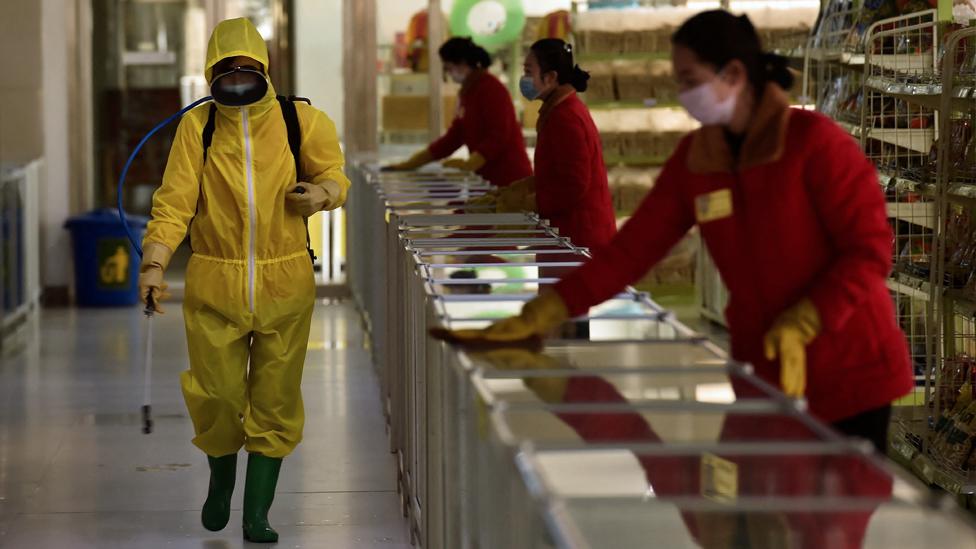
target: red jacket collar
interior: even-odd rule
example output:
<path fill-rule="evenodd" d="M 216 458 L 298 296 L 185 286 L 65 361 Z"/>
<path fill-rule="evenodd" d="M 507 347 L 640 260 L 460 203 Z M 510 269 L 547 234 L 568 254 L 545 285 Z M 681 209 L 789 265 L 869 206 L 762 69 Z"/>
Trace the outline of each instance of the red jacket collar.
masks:
<path fill-rule="evenodd" d="M 778 85 L 770 83 L 765 89 L 759 105 L 748 128 L 737 165 L 727 142 L 724 129 L 720 126 L 706 126 L 693 133 L 687 160 L 689 170 L 693 173 L 728 173 L 738 169 L 745 169 L 777 161 L 781 158 L 784 150 L 790 113 L 790 104 L 786 93 Z"/>
<path fill-rule="evenodd" d="M 554 108 L 572 96 L 575 96 L 576 92 L 572 85 L 568 84 L 564 84 L 557 87 L 545 100 L 539 111 L 539 117 L 536 126 L 537 133 L 541 130 Z"/>
<path fill-rule="evenodd" d="M 483 69 L 474 69 L 464 81 L 461 86 L 459 93 L 461 95 L 465 95 L 472 89 L 477 86 L 478 82 L 485 76 L 486 71 Z"/>

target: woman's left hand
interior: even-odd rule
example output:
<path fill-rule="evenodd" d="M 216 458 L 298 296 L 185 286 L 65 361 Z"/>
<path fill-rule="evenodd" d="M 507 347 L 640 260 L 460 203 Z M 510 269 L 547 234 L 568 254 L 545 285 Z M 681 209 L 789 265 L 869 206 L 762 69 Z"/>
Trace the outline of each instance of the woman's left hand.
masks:
<path fill-rule="evenodd" d="M 474 151 L 467 160 L 459 159 L 449 159 L 444 161 L 442 165 L 447 168 L 452 168 L 464 171 L 475 172 L 485 165 L 486 159 L 480 154 Z"/>
<path fill-rule="evenodd" d="M 304 217 L 309 217 L 320 211 L 331 209 L 338 203 L 339 197 L 338 184 L 332 181 L 326 181 L 319 184 L 300 182 L 287 192 L 286 199 L 289 205 L 294 212 Z"/>
<path fill-rule="evenodd" d="M 780 373 L 781 385 L 784 393 L 793 398 L 800 398 L 804 396 L 806 383 L 806 348 L 817 336 L 821 330 L 821 323 L 818 311 L 811 301 L 805 299 L 781 314 L 764 338 L 765 359 L 772 361 L 779 358 L 781 366 Z"/>

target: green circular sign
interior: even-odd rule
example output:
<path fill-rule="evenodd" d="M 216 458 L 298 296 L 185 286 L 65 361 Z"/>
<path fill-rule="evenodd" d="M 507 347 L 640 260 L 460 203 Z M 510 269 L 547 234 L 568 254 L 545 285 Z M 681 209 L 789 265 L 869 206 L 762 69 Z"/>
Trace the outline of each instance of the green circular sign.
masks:
<path fill-rule="evenodd" d="M 450 17 L 450 31 L 453 36 L 469 36 L 477 43 L 489 51 L 494 51 L 521 38 L 526 20 L 522 0 L 458 0 L 454 5 Z"/>

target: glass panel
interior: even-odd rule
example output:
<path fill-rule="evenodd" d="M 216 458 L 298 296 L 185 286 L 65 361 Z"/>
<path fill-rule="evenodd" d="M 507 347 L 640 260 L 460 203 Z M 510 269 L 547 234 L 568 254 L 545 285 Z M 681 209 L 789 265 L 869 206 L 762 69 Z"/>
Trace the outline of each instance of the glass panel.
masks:
<path fill-rule="evenodd" d="M 738 411 L 733 407 L 702 408 L 697 407 L 657 409 L 635 406 L 622 411 L 618 406 L 606 411 L 596 410 L 565 412 L 555 412 L 544 409 L 515 409 L 498 411 L 498 416 L 516 440 L 531 440 L 542 447 L 547 444 L 606 443 L 651 444 L 704 444 L 785 441 L 799 441 L 810 442 L 822 440 L 821 434 L 793 416 L 769 413 Z M 551 395 L 555 389 L 543 386 Z M 584 391 L 567 386 L 565 390 Z"/>
<path fill-rule="evenodd" d="M 511 316 L 519 313 L 528 296 L 523 296 L 504 301 L 450 301 L 442 300 L 441 305 L 453 327 L 458 327 L 453 323 L 461 320 L 465 321 L 476 320 L 494 320 Z M 606 314 L 625 315 L 633 317 L 656 315 L 657 311 L 651 309 L 642 303 L 629 299 L 612 299 L 590 310 L 592 315 Z M 618 322 L 644 322 L 638 319 L 629 319 Z M 647 321 L 655 325 L 662 324 L 659 320 L 653 319 Z M 536 268 L 530 267 L 523 270 L 530 274 Z M 517 278 L 536 278 L 533 276 L 523 276 Z M 450 277 L 451 269 L 444 269 Z"/>
<path fill-rule="evenodd" d="M 550 342 L 545 349 L 545 354 L 573 367 L 581 369 L 598 368 L 604 365 L 611 364 L 618 366 L 643 367 L 709 365 L 723 365 L 726 360 L 709 347 L 696 342 L 688 342 L 661 344 L 653 344 L 633 342 L 622 342 L 597 345 L 583 345 L 564 342 Z"/>
<path fill-rule="evenodd" d="M 526 355 L 506 349 L 474 355 L 472 359 L 479 370 L 480 385 L 492 394 L 493 400 L 503 402 L 540 402 L 540 398 L 557 404 L 634 403 L 696 403 L 729 404 L 736 402 L 735 386 L 753 386 L 749 379 L 720 368 L 692 367 L 677 371 L 618 373 L 611 374 L 573 373 L 572 368 L 564 363 L 526 360 Z M 560 370 L 559 375 L 545 376 L 546 369 Z M 754 393 L 772 396 L 756 388 Z"/>
<path fill-rule="evenodd" d="M 559 337 L 566 340 L 596 342 L 643 340 L 678 340 L 686 338 L 671 323 L 661 321 L 656 318 L 635 317 L 630 319 L 593 319 L 568 322 L 556 332 Z M 508 306 L 510 302 L 502 302 L 503 307 L 498 307 L 488 313 L 492 316 L 483 320 L 457 319 L 448 318 L 442 322 L 448 329 L 476 329 L 485 328 L 496 320 L 520 313 L 521 306 Z"/>
<path fill-rule="evenodd" d="M 472 278 L 465 276 L 457 276 L 456 279 L 439 279 L 445 281 L 431 284 L 431 290 L 435 293 L 445 295 L 488 295 L 492 296 L 503 295 L 514 295 L 537 294 L 540 286 L 550 286 L 556 281 L 542 282 L 531 279 L 519 279 L 503 278 L 495 280 Z"/>
<path fill-rule="evenodd" d="M 452 237 L 439 233 L 435 235 L 429 233 L 425 234 L 421 231 L 411 231 L 403 236 L 406 244 L 414 251 L 423 250 L 455 250 L 486 251 L 509 248 L 514 248 L 526 250 L 547 249 L 567 249 L 564 242 L 535 230 L 534 232 L 524 237 L 517 235 L 506 235 L 502 239 L 489 234 L 478 234 L 462 235 L 462 237 Z"/>
<path fill-rule="evenodd" d="M 589 547 L 640 548 L 648 547 L 648 540 L 654 540 L 654 545 L 671 549 L 714 548 L 779 548 L 784 547 L 815 548 L 914 549 L 919 547 L 972 548 L 976 545 L 972 528 L 957 517 L 945 512 L 897 502 L 836 505 L 827 508 L 775 510 L 767 507 L 755 509 L 733 507 L 722 509 L 714 505 L 707 511 L 652 500 L 648 502 L 571 499 L 564 508 L 574 531 L 568 535 Z"/>

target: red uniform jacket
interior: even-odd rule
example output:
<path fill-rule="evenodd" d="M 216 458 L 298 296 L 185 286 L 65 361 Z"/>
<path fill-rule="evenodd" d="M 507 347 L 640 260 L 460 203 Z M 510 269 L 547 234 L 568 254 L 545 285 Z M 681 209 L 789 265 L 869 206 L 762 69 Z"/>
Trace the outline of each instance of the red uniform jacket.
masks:
<path fill-rule="evenodd" d="M 887 220 L 885 201 L 874 169 L 854 141 L 829 119 L 813 112 L 790 109 L 782 90 L 769 86 L 743 144 L 739 162 L 734 162 L 721 127 L 703 128 L 684 140 L 666 165 L 653 190 L 609 246 L 555 287 L 574 316 L 607 299 L 645 273 L 696 223 L 731 295 L 726 314 L 730 329 L 733 358 L 753 363 L 759 375 L 778 386 L 779 366 L 764 359 L 762 338 L 779 314 L 805 297 L 812 301 L 820 314 L 824 330 L 807 348 L 807 398 L 813 413 L 831 423 L 889 403 L 914 388 L 906 340 L 896 321 L 893 303 L 884 281 L 891 268 L 892 236 Z"/>
<path fill-rule="evenodd" d="M 596 249 L 606 245 L 616 232 L 616 221 L 609 190 L 600 137 L 587 108 L 567 84 L 555 91 L 540 111 L 535 158 L 535 188 L 539 216 L 548 220 L 576 245 Z"/>
<path fill-rule="evenodd" d="M 476 71 L 466 81 L 459 95 L 460 103 L 454 120 L 447 133 L 429 146 L 429 151 L 436 160 L 448 157 L 463 145 L 467 146 L 472 153 L 478 152 L 486 159 L 486 163 L 477 173 L 494 185 L 504 187 L 515 181 L 532 175 L 532 168 L 526 150 L 521 128 L 516 117 L 513 103 L 508 91 L 494 76 L 484 71 Z"/>

